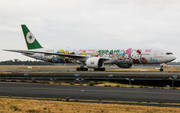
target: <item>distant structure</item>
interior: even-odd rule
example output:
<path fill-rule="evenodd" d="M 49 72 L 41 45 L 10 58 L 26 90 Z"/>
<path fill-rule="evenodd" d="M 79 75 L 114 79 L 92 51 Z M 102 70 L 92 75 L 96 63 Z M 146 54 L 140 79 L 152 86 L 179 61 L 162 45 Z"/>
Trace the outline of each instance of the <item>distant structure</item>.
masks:
<path fill-rule="evenodd" d="M 19 62 L 19 59 L 14 59 L 15 62 Z"/>

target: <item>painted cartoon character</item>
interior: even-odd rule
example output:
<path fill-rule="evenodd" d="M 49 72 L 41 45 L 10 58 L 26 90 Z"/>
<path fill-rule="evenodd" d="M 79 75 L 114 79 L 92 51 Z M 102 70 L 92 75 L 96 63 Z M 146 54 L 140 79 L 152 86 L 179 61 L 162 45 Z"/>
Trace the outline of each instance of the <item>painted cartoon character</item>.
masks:
<path fill-rule="evenodd" d="M 95 57 L 98 57 L 99 56 L 99 52 L 97 50 L 95 53 Z"/>
<path fill-rule="evenodd" d="M 133 48 L 128 48 L 130 49 L 127 49 L 125 53 L 123 53 L 124 58 L 124 62 L 130 62 L 131 58 L 131 49 Z"/>
<path fill-rule="evenodd" d="M 154 58 L 150 57 L 150 61 L 154 62 L 158 62 L 158 60 L 156 59 L 152 59 Z"/>
<path fill-rule="evenodd" d="M 144 64 L 148 63 L 147 62 L 146 58 L 142 57 L 141 60 L 142 63 Z"/>
<path fill-rule="evenodd" d="M 124 56 L 122 55 L 126 52 L 122 51 L 119 51 L 118 56 Z"/>
<path fill-rule="evenodd" d="M 64 50 L 60 50 L 56 53 L 64 54 Z"/>
<path fill-rule="evenodd" d="M 69 51 L 65 51 L 64 54 L 69 54 Z"/>
<path fill-rule="evenodd" d="M 86 56 L 87 52 L 86 54 L 86 51 L 84 51 L 80 54 L 83 56 Z"/>
<path fill-rule="evenodd" d="M 114 52 L 113 55 L 113 57 L 117 57 L 118 55 L 118 53 Z"/>
<path fill-rule="evenodd" d="M 131 58 L 132 58 L 134 63 L 136 64 L 140 64 L 141 52 L 142 51 L 138 49 L 138 50 L 133 49 L 131 52 Z"/>
<path fill-rule="evenodd" d="M 122 55 L 128 54 L 130 58 L 131 50 L 133 48 L 128 48 L 130 49 L 127 49 L 125 53 Z"/>
<path fill-rule="evenodd" d="M 124 57 L 124 62 L 129 62 L 130 60 L 130 58 L 128 54 L 125 54 Z"/>
<path fill-rule="evenodd" d="M 44 58 L 47 59 L 48 62 L 53 62 L 52 57 L 53 59 L 53 55 L 44 55 Z"/>
<path fill-rule="evenodd" d="M 104 57 L 109 57 L 107 52 L 105 52 L 103 56 Z"/>
<path fill-rule="evenodd" d="M 111 50 L 109 54 L 109 58 L 110 56 L 112 59 L 113 55 L 113 51 Z"/>
<path fill-rule="evenodd" d="M 91 52 L 90 55 L 91 53 L 91 57 L 95 57 L 95 54 Z"/>
<path fill-rule="evenodd" d="M 102 50 L 99 54 L 100 57 L 103 57 L 103 52 Z"/>
<path fill-rule="evenodd" d="M 140 59 L 141 55 L 141 50 L 135 50 L 135 49 L 131 51 L 131 58 L 134 59 Z"/>
<path fill-rule="evenodd" d="M 122 62 L 124 58 L 122 55 L 119 55 L 118 58 L 118 60 Z"/>

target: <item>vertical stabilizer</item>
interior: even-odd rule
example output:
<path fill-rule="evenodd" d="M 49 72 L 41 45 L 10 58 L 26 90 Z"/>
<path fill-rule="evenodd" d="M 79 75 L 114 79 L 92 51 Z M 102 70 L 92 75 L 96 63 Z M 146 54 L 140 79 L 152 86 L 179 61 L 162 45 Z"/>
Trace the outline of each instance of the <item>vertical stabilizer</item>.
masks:
<path fill-rule="evenodd" d="M 43 48 L 39 43 L 31 32 L 26 26 L 27 25 L 21 25 L 23 32 L 26 43 L 28 50 L 32 49 L 36 49 Z"/>

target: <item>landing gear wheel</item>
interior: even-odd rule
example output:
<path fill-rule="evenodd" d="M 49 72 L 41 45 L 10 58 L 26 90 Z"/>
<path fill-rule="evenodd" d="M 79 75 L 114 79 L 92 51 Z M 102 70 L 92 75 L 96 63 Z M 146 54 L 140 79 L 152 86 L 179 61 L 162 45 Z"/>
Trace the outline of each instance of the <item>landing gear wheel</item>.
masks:
<path fill-rule="evenodd" d="M 105 68 L 103 68 L 103 71 L 105 71 Z"/>
<path fill-rule="evenodd" d="M 88 68 L 76 68 L 76 71 L 88 71 Z"/>
<path fill-rule="evenodd" d="M 99 69 L 95 68 L 94 71 L 105 71 L 105 68 L 97 68 Z"/>
<path fill-rule="evenodd" d="M 163 68 L 160 68 L 160 72 L 163 72 Z"/>
<path fill-rule="evenodd" d="M 81 69 L 80 68 L 76 68 L 76 71 L 80 71 Z"/>
<path fill-rule="evenodd" d="M 105 68 L 100 68 L 100 71 L 105 71 Z"/>

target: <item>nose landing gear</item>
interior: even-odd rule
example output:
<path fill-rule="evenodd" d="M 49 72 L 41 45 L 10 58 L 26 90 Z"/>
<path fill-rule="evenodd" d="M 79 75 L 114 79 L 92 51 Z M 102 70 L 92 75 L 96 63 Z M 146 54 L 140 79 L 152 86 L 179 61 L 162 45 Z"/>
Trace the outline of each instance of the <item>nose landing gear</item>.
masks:
<path fill-rule="evenodd" d="M 163 65 L 161 65 L 160 68 L 160 72 L 161 72 L 165 71 L 163 69 Z"/>

